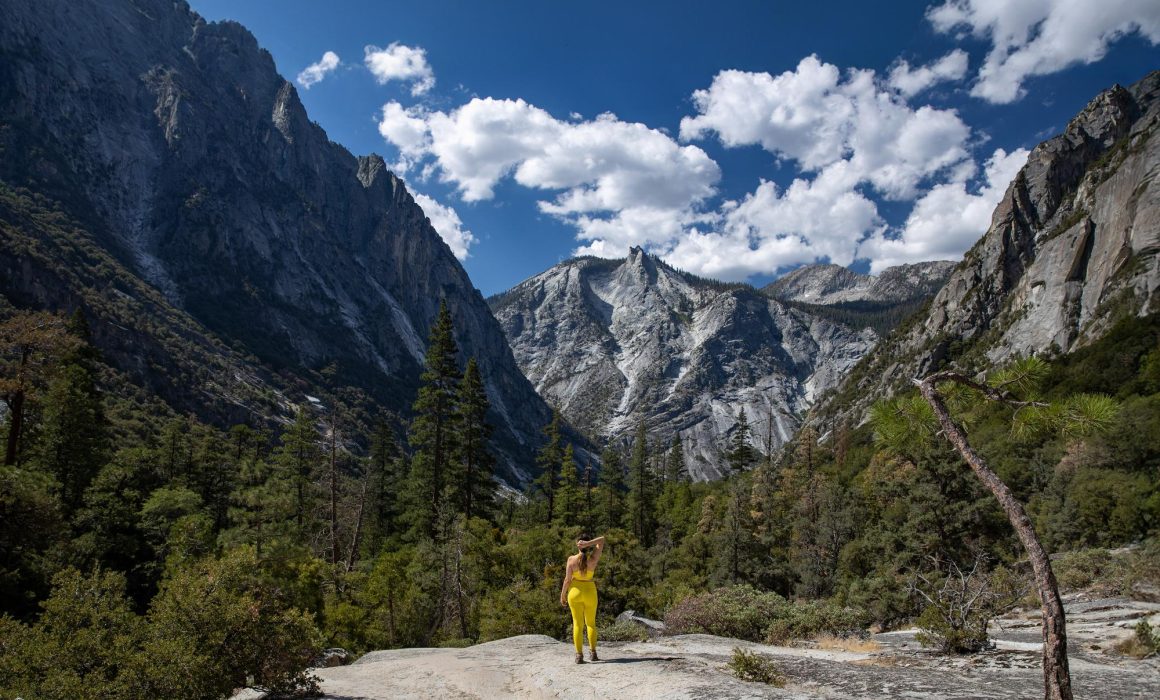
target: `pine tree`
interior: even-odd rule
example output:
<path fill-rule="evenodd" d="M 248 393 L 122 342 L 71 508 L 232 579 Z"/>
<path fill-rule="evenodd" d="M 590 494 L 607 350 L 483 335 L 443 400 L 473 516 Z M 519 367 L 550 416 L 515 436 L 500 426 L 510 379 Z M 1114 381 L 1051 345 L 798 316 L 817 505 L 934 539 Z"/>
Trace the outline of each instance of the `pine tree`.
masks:
<path fill-rule="evenodd" d="M 749 468 L 757 461 L 757 453 L 750 443 L 750 431 L 747 417 L 744 407 L 742 407 L 732 434 L 728 454 L 729 463 L 733 473 L 737 473 Z"/>
<path fill-rule="evenodd" d="M 25 441 L 25 420 L 28 409 L 43 390 L 57 362 L 79 343 L 62 318 L 46 312 L 19 312 L 0 323 L 0 397 L 6 405 L 6 447 L 3 465 L 19 464 Z"/>
<path fill-rule="evenodd" d="M 237 478 L 237 488 L 230 496 L 229 519 L 232 526 L 223 538 L 230 543 L 251 543 L 255 545 L 257 554 L 260 558 L 267 549 L 302 541 L 295 534 L 297 530 L 296 517 L 297 513 L 296 490 L 293 479 L 279 467 L 257 457 L 243 462 Z"/>
<path fill-rule="evenodd" d="M 599 475 L 599 489 L 596 518 L 599 531 L 607 531 L 621 526 L 625 510 L 624 502 L 625 480 L 624 469 L 619 452 L 614 448 L 610 446 L 603 451 L 601 457 L 601 469 Z"/>
<path fill-rule="evenodd" d="M 231 494 L 235 489 L 241 464 L 233 458 L 235 451 L 219 431 L 200 423 L 193 423 L 188 438 L 192 448 L 188 473 L 185 480 L 188 487 L 201 498 L 204 510 L 211 519 L 215 529 L 219 530 L 225 527 L 227 521 Z"/>
<path fill-rule="evenodd" d="M 473 517 L 492 517 L 494 509 L 495 486 L 493 474 L 495 460 L 488 450 L 488 443 L 492 430 L 486 419 L 489 403 L 476 360 L 473 356 L 468 361 L 460 387 L 456 407 L 459 425 L 457 492 L 460 511 L 469 519 Z"/>
<path fill-rule="evenodd" d="M 535 484 L 538 491 L 546 499 L 547 507 L 544 521 L 550 525 L 556 513 L 556 498 L 559 485 L 559 471 L 563 456 L 562 439 L 560 429 L 560 415 L 558 409 L 553 409 L 552 420 L 543 430 L 547 440 L 539 452 L 537 459 L 537 465 L 541 467 L 541 474 L 536 480 Z"/>
<path fill-rule="evenodd" d="M 647 433 L 643 418 L 638 426 L 631 459 L 629 465 L 629 488 L 627 500 L 626 524 L 645 548 L 652 546 L 655 537 L 656 521 L 655 503 L 656 499 L 656 489 L 655 478 L 649 466 Z"/>
<path fill-rule="evenodd" d="M 367 544 L 371 553 L 377 552 L 384 540 L 396 532 L 402 512 L 401 492 L 405 482 L 405 464 L 390 426 L 386 421 L 379 421 L 372 438 L 370 454 L 367 464 L 367 478 L 369 482 L 367 512 Z"/>
<path fill-rule="evenodd" d="M 723 517 L 713 524 L 712 538 L 717 581 L 734 584 L 749 580 L 753 568 L 755 547 L 752 522 L 748 506 L 748 485 L 744 476 L 733 476 L 728 483 Z"/>
<path fill-rule="evenodd" d="M 806 475 L 812 475 L 814 471 L 817 460 L 815 455 L 818 441 L 818 434 L 816 430 L 807 420 L 797 435 L 796 441 L 795 458 L 798 466 L 802 469 Z"/>
<path fill-rule="evenodd" d="M 275 456 L 279 478 L 289 482 L 293 496 L 295 526 L 300 535 L 305 534 L 308 526 L 313 518 L 316 499 L 314 479 L 321 467 L 322 455 L 319 445 L 320 438 L 312 416 L 303 408 L 297 414 L 294 422 L 282 436 L 280 446 Z"/>
<path fill-rule="evenodd" d="M 167 481 L 187 478 L 190 471 L 193 456 L 190 436 L 192 425 L 188 418 L 179 416 L 167 421 L 162 429 L 161 442 L 161 468 L 162 474 Z"/>
<path fill-rule="evenodd" d="M 569 443 L 564 450 L 560 471 L 561 475 L 558 491 L 558 510 L 557 521 L 567 527 L 575 527 L 583 523 L 584 505 L 584 492 L 580 483 L 575 462 L 573 446 Z"/>
<path fill-rule="evenodd" d="M 409 480 L 409 513 L 414 531 L 433 537 L 436 533 L 436 516 L 441 508 L 456 447 L 457 421 L 455 406 L 460 376 L 457 360 L 458 351 L 453 335 L 453 327 L 450 313 L 445 301 L 440 304 L 438 315 L 431 329 L 425 361 L 426 368 L 421 377 L 421 386 L 413 407 L 415 415 L 408 436 L 409 443 L 414 452 Z"/>
<path fill-rule="evenodd" d="M 595 512 L 593 508 L 593 485 L 594 487 L 592 464 L 586 463 L 583 469 L 581 487 L 583 491 L 583 527 L 585 531 L 590 533 L 595 530 Z"/>
<path fill-rule="evenodd" d="M 108 454 L 108 423 L 104 413 L 101 396 L 96 386 L 93 362 L 97 354 L 89 343 L 89 330 L 83 316 L 78 313 L 70 320 L 69 329 L 77 342 L 65 354 L 55 376 L 50 383 L 43 404 L 41 451 L 43 468 L 54 475 L 60 485 L 62 502 L 67 513 L 81 507 L 84 491 L 106 461 Z"/>

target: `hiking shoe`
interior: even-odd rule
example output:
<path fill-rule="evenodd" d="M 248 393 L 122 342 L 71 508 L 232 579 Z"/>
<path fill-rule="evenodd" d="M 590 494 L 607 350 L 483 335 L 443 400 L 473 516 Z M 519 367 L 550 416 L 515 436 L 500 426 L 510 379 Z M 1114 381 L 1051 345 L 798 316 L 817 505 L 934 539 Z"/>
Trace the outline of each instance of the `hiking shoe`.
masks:
<path fill-rule="evenodd" d="M 583 657 L 582 653 L 576 655 L 575 662 L 577 664 L 582 664 L 586 663 Z"/>
<path fill-rule="evenodd" d="M 599 661 L 596 650 L 592 648 L 590 655 L 593 662 Z"/>

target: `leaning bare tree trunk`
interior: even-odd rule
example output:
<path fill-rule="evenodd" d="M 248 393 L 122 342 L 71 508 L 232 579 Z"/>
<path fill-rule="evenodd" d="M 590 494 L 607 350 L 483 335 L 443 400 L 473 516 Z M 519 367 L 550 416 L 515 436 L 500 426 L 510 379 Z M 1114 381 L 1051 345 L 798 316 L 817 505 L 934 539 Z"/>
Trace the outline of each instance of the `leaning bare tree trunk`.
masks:
<path fill-rule="evenodd" d="M 352 540 L 346 563 L 346 572 L 350 572 L 356 563 L 359 549 L 362 529 L 366 499 L 367 485 L 370 478 L 368 473 L 364 478 L 362 484 Z"/>
<path fill-rule="evenodd" d="M 971 446 L 963 429 L 955 423 L 935 385 L 939 381 L 955 381 L 983 391 L 990 396 L 992 392 L 963 376 L 952 372 L 940 372 L 921 380 L 915 380 L 922 395 L 931 406 L 945 435 L 976 474 L 999 501 L 1029 556 L 1040 597 L 1043 617 L 1043 664 L 1045 700 L 1072 700 L 1064 611 L 1057 584 L 1048 556 L 1039 540 L 1023 507 L 1007 486 Z"/>
<path fill-rule="evenodd" d="M 336 443 L 337 423 L 336 419 L 332 415 L 330 451 L 329 487 L 330 554 L 332 569 L 332 576 L 337 578 L 338 574 L 339 548 L 338 543 L 337 508 L 337 447 Z"/>

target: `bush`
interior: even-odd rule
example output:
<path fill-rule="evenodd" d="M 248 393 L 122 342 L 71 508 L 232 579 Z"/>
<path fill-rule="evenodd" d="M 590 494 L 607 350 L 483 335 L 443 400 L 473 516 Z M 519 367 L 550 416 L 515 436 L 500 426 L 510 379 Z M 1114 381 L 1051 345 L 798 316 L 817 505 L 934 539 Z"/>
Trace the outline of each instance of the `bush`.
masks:
<path fill-rule="evenodd" d="M 1153 628 L 1146 620 L 1140 620 L 1136 627 L 1134 636 L 1116 645 L 1116 650 L 1139 659 L 1147 658 L 1160 653 L 1160 628 Z"/>
<path fill-rule="evenodd" d="M 0 618 L 0 697 L 22 697 L 50 700 L 130 700 L 141 695 L 135 690 L 133 666 L 138 659 L 139 629 L 140 619 L 131 611 L 125 591 L 125 577 L 117 572 L 97 572 L 86 576 L 71 567 L 54 576 L 52 594 L 42 603 L 43 613 L 37 623 L 29 627 L 8 618 Z"/>
<path fill-rule="evenodd" d="M 247 547 L 228 552 L 220 559 L 209 558 L 181 570 L 164 583 L 148 614 L 149 628 L 142 659 L 149 682 L 148 696 L 178 700 L 228 696 L 235 688 L 254 687 L 278 694 L 316 691 L 318 681 L 305 670 L 321 649 L 320 637 L 310 615 L 288 606 L 276 588 L 262 583 L 254 549 Z"/>
<path fill-rule="evenodd" d="M 757 591 L 747 585 L 720 589 L 688 598 L 672 608 L 665 617 L 668 634 L 703 633 L 767 643 L 780 643 L 826 634 L 845 636 L 862 629 L 865 615 L 862 611 L 825 602 L 792 603 L 776 593 Z"/>
<path fill-rule="evenodd" d="M 764 683 L 780 687 L 785 686 L 785 677 L 778 669 L 775 663 L 768 657 L 760 654 L 735 647 L 730 661 L 728 665 L 735 676 L 743 680 Z"/>
<path fill-rule="evenodd" d="M 605 627 L 598 627 L 598 639 L 602 642 L 641 642 L 650 640 L 649 633 L 639 624 L 628 621 L 620 621 Z"/>
<path fill-rule="evenodd" d="M 1107 549 L 1085 549 L 1062 554 L 1052 561 L 1052 568 L 1056 576 L 1061 592 L 1083 589 L 1096 585 L 1108 595 L 1119 595 L 1125 591 L 1129 575 L 1128 567 L 1124 559 L 1113 556 Z"/>
<path fill-rule="evenodd" d="M 1019 599 L 1025 595 L 1028 585 L 1003 567 L 988 574 L 983 567 L 983 560 L 980 556 L 969 571 L 964 571 L 952 562 L 938 562 L 937 577 L 928 578 L 918 573 L 911 592 L 927 601 L 926 606 L 915 622 L 920 632 L 915 636 L 922 646 L 937 647 L 948 653 L 974 653 L 993 646 L 989 639 L 987 629 L 990 620 L 1013 607 Z"/>
<path fill-rule="evenodd" d="M 1102 549 L 1087 549 L 1065 553 L 1053 559 L 1052 567 L 1062 591 L 1066 591 L 1093 588 L 1103 596 L 1135 595 L 1134 588 L 1139 584 L 1153 583 L 1160 580 L 1160 540 L 1152 539 L 1128 551 L 1115 553 Z"/>
<path fill-rule="evenodd" d="M 539 587 L 533 587 L 522 579 L 511 585 L 490 591 L 485 595 L 481 606 L 480 629 L 480 641 L 489 641 L 524 634 L 541 634 L 560 639 L 571 636 L 570 612 L 558 604 L 559 584 L 545 578 Z"/>
<path fill-rule="evenodd" d="M 864 628 L 865 616 L 861 611 L 822 601 L 811 601 L 806 603 L 790 604 L 784 607 L 779 616 L 770 623 L 765 632 L 765 642 L 772 644 L 783 644 L 796 639 L 806 639 L 822 634 L 844 637 L 859 635 Z"/>
<path fill-rule="evenodd" d="M 468 638 L 450 638 L 441 640 L 438 644 L 438 647 L 443 648 L 464 648 L 469 647 L 475 644 L 475 640 Z"/>
<path fill-rule="evenodd" d="M 703 633 L 758 642 L 763 641 L 770 621 L 782 614 L 788 603 L 783 597 L 775 593 L 760 592 L 749 586 L 736 586 L 720 589 L 687 598 L 669 610 L 664 619 L 668 634 Z"/>

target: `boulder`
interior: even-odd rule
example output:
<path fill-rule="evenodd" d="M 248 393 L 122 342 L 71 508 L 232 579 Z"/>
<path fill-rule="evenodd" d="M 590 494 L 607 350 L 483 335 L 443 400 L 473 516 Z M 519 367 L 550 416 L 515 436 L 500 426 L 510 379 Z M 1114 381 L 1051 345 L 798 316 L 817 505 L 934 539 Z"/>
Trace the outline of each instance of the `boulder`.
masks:
<path fill-rule="evenodd" d="M 626 610 L 616 617 L 616 622 L 619 623 L 627 622 L 639 625 L 645 629 L 651 637 L 659 636 L 665 633 L 666 627 L 664 623 L 660 621 L 650 619 L 636 614 L 634 610 Z"/>
<path fill-rule="evenodd" d="M 328 648 L 323 650 L 314 665 L 319 668 L 327 668 L 346 665 L 350 663 L 351 659 L 351 655 L 344 649 L 340 648 Z"/>

